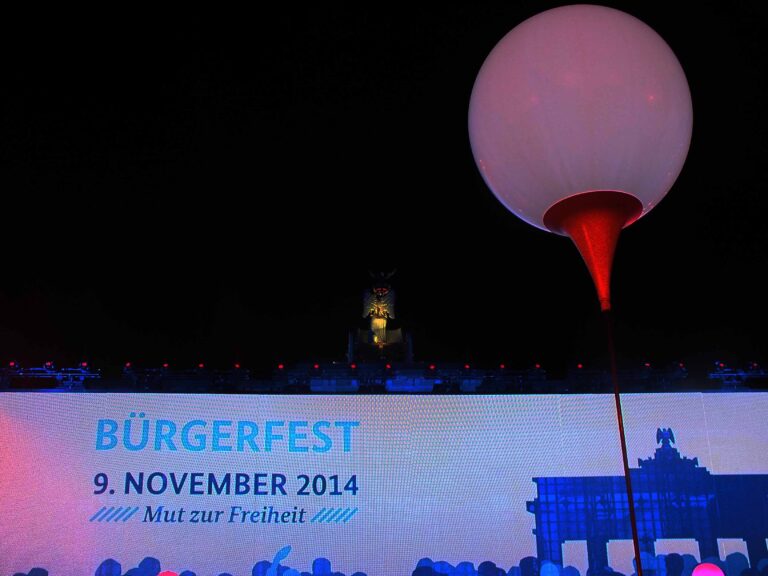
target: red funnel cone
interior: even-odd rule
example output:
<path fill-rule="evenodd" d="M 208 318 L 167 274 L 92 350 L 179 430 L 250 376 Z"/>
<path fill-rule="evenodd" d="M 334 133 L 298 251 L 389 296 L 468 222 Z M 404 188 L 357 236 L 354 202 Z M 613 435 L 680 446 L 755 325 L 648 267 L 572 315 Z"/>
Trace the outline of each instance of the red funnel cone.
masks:
<path fill-rule="evenodd" d="M 627 193 L 616 191 L 592 191 L 578 194 L 561 200 L 548 209 L 543 218 L 544 225 L 553 232 L 568 236 L 573 240 L 582 256 L 593 279 L 602 310 L 606 311 L 611 309 L 610 292 L 610 281 L 613 259 L 620 232 L 623 228 L 636 220 L 642 214 L 642 204 L 638 199 Z"/>

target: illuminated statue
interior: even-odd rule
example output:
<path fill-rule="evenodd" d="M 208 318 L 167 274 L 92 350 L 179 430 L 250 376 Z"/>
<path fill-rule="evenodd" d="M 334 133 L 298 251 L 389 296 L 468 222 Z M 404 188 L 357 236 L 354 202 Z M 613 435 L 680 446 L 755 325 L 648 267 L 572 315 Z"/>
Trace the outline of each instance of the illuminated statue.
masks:
<path fill-rule="evenodd" d="M 368 272 L 373 282 L 363 293 L 363 302 L 362 319 L 359 326 L 350 332 L 347 357 L 350 362 L 369 362 L 388 361 L 409 363 L 413 362 L 412 342 L 409 334 L 404 331 L 395 313 L 395 292 L 390 283 L 395 271 L 386 273 L 378 272 Z"/>
<path fill-rule="evenodd" d="M 395 271 L 388 273 L 369 273 L 374 281 L 373 286 L 364 293 L 363 318 L 370 319 L 370 329 L 373 335 L 373 343 L 380 348 L 387 344 L 387 321 L 395 318 L 395 294 L 388 281 L 394 275 Z"/>

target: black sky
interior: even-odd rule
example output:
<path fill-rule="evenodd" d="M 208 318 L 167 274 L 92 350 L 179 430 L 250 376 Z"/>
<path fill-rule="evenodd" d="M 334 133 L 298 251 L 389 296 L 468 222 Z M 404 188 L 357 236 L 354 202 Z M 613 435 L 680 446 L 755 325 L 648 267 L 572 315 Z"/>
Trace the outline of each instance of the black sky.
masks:
<path fill-rule="evenodd" d="M 418 358 L 526 365 L 538 361 L 561 367 L 575 361 L 599 362 L 604 353 L 598 306 L 588 274 L 570 241 L 532 228 L 505 211 L 478 176 L 469 146 L 465 117 L 474 78 L 488 52 L 507 31 L 528 17 L 560 2 L 499 2 L 453 9 L 376 5 L 257 9 L 253 13 L 161 17 L 148 13 L 27 15 L 11 22 L 3 40 L 4 101 L 0 129 L 3 271 L 0 287 L 0 360 L 38 364 L 49 358 L 65 363 L 86 359 L 106 367 L 123 361 L 268 365 L 278 361 L 343 358 L 347 329 L 357 322 L 368 269 L 397 268 L 398 313 L 415 334 Z M 612 282 L 620 348 L 626 362 L 683 360 L 702 366 L 718 357 L 734 362 L 768 360 L 766 286 L 766 63 L 764 48 L 768 17 L 764 2 L 738 3 L 609 2 L 645 21 L 666 39 L 686 70 L 694 105 L 694 133 L 688 160 L 676 185 L 657 209 L 623 233 Z"/>

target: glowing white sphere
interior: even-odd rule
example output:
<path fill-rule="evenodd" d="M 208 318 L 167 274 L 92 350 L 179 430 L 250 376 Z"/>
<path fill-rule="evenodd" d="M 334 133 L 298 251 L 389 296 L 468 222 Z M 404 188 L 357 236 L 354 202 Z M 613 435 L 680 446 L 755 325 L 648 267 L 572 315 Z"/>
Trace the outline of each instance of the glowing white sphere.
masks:
<path fill-rule="evenodd" d="M 534 226 L 544 229 L 543 215 L 555 203 L 574 194 L 598 190 L 615 190 L 632 194 L 642 203 L 644 215 L 665 195 L 678 177 L 688 152 L 692 127 L 692 110 L 690 93 L 683 69 L 669 46 L 655 31 L 633 16 L 604 6 L 575 5 L 552 9 L 526 20 L 504 36 L 487 57 L 475 81 L 469 108 L 469 133 L 474 157 L 488 186 L 510 211 Z"/>

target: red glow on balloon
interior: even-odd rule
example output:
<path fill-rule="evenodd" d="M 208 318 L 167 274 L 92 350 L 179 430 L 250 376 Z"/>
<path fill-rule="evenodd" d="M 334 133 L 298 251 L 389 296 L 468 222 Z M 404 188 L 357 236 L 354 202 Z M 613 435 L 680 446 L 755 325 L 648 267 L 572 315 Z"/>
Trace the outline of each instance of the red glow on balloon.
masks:
<path fill-rule="evenodd" d="M 579 363 L 578 365 L 577 363 L 577 369 L 581 370 L 582 368 L 583 370 L 583 364 Z"/>
<path fill-rule="evenodd" d="M 568 236 L 572 239 L 581 254 L 594 281 L 602 311 L 610 310 L 610 278 L 615 250 L 621 230 L 639 218 L 642 213 L 642 205 L 638 199 L 631 195 L 620 191 L 593 191 L 574 195 L 560 201 L 550 207 L 544 215 L 543 222 L 550 231 Z"/>
<path fill-rule="evenodd" d="M 81 362 L 81 366 L 82 368 L 86 368 L 88 367 L 88 363 L 86 362 Z"/>
<path fill-rule="evenodd" d="M 350 368 L 353 369 L 353 370 L 357 368 L 357 365 L 355 363 L 351 363 L 353 364 L 350 364 Z"/>
<path fill-rule="evenodd" d="M 169 364 L 167 363 L 163 363 L 162 367 L 165 369 L 169 368 Z"/>
<path fill-rule="evenodd" d="M 391 364 L 387 363 L 385 366 L 385 368 L 388 370 L 392 368 Z"/>
<path fill-rule="evenodd" d="M 464 369 L 468 370 L 469 368 L 470 370 L 470 366 L 469 364 L 465 364 L 464 367 Z"/>
<path fill-rule="evenodd" d="M 504 365 L 503 363 L 499 365 L 499 368 L 503 370 L 504 368 L 505 370 L 505 363 Z"/>
<path fill-rule="evenodd" d="M 16 363 L 13 361 L 12 360 L 9 364 L 10 367 L 12 368 L 16 366 Z"/>
<path fill-rule="evenodd" d="M 158 576 L 178 576 L 178 574 L 174 572 L 170 571 L 164 571 L 160 573 L 159 572 Z"/>
<path fill-rule="evenodd" d="M 203 369 L 205 367 L 204 364 L 205 363 L 199 363 L 198 366 L 199 369 Z"/>
<path fill-rule="evenodd" d="M 435 370 L 436 366 L 434 364 L 430 364 L 429 366 L 429 370 Z"/>
<path fill-rule="evenodd" d="M 314 369 L 318 369 L 320 368 L 319 364 L 315 363 L 313 366 Z"/>
<path fill-rule="evenodd" d="M 536 363 L 535 366 L 536 369 L 540 369 L 541 367 L 542 366 L 538 363 Z"/>
<path fill-rule="evenodd" d="M 284 368 L 284 366 L 281 362 L 277 367 L 279 370 L 283 370 Z"/>

